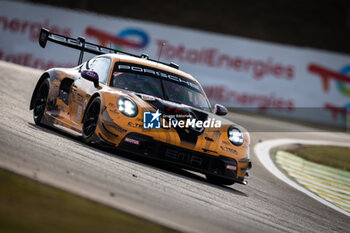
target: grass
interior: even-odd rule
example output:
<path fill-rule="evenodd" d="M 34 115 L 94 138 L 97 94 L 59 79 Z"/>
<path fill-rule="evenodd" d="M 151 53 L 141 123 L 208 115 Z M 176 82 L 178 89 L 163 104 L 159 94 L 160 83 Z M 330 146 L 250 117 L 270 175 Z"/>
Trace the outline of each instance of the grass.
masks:
<path fill-rule="evenodd" d="M 328 146 L 302 146 L 291 150 L 287 150 L 307 160 L 321 164 L 350 171 L 350 147 Z"/>
<path fill-rule="evenodd" d="M 20 232 L 53 233 L 72 232 L 77 233 L 82 232 L 86 233 L 93 232 L 101 232 L 105 233 L 112 232 L 176 232 L 168 228 L 162 226 L 114 209 L 75 195 L 52 187 L 2 169 L 0 169 L 0 232 Z"/>

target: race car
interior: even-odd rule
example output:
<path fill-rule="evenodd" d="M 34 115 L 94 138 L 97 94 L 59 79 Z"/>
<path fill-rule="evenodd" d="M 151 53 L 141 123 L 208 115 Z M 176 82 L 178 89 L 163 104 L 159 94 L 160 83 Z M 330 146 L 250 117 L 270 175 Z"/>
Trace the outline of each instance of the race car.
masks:
<path fill-rule="evenodd" d="M 34 122 L 39 125 L 47 125 L 81 138 L 86 143 L 99 145 L 169 163 L 181 168 L 203 173 L 210 182 L 226 185 L 231 185 L 235 183 L 247 184 L 247 171 L 251 166 L 249 147 L 250 141 L 249 133 L 242 127 L 220 116 L 227 114 L 227 110 L 224 106 L 217 104 L 212 108 L 200 84 L 194 77 L 180 70 L 174 62 L 169 64 L 151 59 L 145 53 L 139 56 L 87 42 L 81 37 L 76 39 L 53 33 L 42 27 L 39 38 L 39 43 L 44 49 L 48 41 L 72 48 L 80 50 L 78 66 L 71 68 L 53 68 L 44 72 L 39 79 L 33 92 L 30 107 L 33 112 Z M 85 51 L 97 55 L 91 59 L 82 62 Z"/>

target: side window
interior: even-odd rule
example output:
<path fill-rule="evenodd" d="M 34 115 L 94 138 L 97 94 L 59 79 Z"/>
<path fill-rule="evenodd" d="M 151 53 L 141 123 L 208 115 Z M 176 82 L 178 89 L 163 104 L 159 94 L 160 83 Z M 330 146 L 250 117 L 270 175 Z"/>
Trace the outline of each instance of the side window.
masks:
<path fill-rule="evenodd" d="M 88 70 L 89 70 L 88 67 L 90 68 L 91 65 L 95 59 L 90 59 L 88 60 L 82 64 L 81 71 Z"/>
<path fill-rule="evenodd" d="M 98 74 L 100 83 L 106 84 L 107 82 L 109 69 L 110 67 L 110 59 L 106 58 L 97 58 L 89 61 L 89 66 L 90 70 L 94 71 Z"/>

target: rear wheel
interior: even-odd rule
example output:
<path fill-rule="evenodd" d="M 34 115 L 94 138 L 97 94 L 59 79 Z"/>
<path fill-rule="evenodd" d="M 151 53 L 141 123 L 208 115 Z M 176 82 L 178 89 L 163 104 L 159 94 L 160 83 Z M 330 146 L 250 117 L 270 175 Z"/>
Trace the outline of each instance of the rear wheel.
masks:
<path fill-rule="evenodd" d="M 233 185 L 235 182 L 229 179 L 224 178 L 220 177 L 218 177 L 214 175 L 207 174 L 206 177 L 209 182 L 214 183 L 220 185 Z"/>
<path fill-rule="evenodd" d="M 44 80 L 37 91 L 34 103 L 33 114 L 34 122 L 38 125 L 42 124 L 41 123 L 41 121 L 44 115 L 45 109 L 47 102 L 48 95 L 49 91 L 49 82 L 47 78 L 46 80 Z"/>
<path fill-rule="evenodd" d="M 86 111 L 83 120 L 83 127 L 82 138 L 85 143 L 89 143 L 92 141 L 96 128 L 99 116 L 101 104 L 101 101 L 99 97 L 96 97 L 91 103 L 88 107 Z"/>

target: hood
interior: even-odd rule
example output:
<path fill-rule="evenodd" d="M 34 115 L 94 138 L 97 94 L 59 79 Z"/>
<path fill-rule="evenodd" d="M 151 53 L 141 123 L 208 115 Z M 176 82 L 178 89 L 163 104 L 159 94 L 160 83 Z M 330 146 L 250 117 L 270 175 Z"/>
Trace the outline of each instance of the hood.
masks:
<path fill-rule="evenodd" d="M 228 127 L 234 124 L 234 123 L 224 118 L 197 108 L 183 104 L 177 103 L 170 101 L 165 100 L 151 96 L 140 94 L 134 94 L 140 99 L 150 105 L 155 109 L 159 111 L 162 115 L 162 119 L 166 122 L 168 126 L 171 125 L 176 131 L 180 138 L 181 142 L 193 144 L 196 144 L 199 136 L 206 132 L 216 130 L 216 131 L 227 130 Z M 195 122 L 199 121 L 206 122 L 213 125 L 218 121 L 222 122 L 220 128 L 213 128 L 197 127 L 197 125 L 192 126 L 188 127 L 181 127 L 177 125 L 177 122 L 182 121 L 188 121 Z"/>

